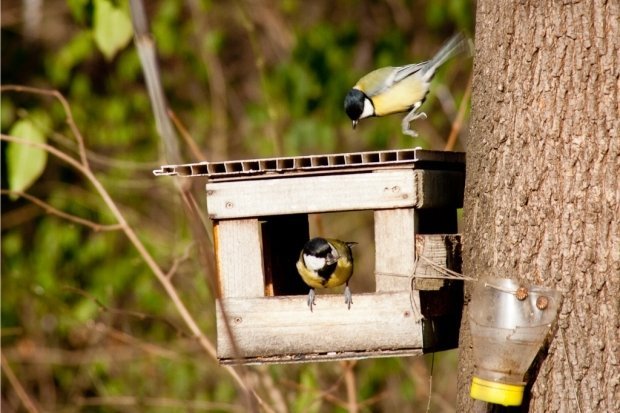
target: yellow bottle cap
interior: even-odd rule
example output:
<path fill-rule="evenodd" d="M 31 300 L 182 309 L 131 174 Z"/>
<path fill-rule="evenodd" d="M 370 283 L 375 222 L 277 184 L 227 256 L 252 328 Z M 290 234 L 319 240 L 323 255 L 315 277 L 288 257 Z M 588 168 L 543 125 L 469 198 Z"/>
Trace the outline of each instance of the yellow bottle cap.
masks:
<path fill-rule="evenodd" d="M 518 406 L 522 403 L 525 385 L 520 385 L 508 384 L 485 380 L 474 376 L 471 385 L 470 394 L 472 398 L 484 401 L 489 403 L 500 404 L 506 406 Z"/>

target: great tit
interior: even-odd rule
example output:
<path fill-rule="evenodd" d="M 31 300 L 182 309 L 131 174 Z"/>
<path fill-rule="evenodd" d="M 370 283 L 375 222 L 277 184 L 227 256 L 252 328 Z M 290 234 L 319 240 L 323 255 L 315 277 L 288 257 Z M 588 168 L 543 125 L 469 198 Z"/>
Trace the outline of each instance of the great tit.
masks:
<path fill-rule="evenodd" d="M 344 108 L 352 123 L 354 129 L 360 120 L 366 118 L 374 116 L 382 116 L 410 111 L 402 120 L 402 133 L 414 137 L 418 134 L 409 127 L 410 122 L 419 118 L 427 118 L 424 112 L 417 113 L 417 111 L 424 102 L 429 91 L 431 81 L 438 67 L 455 55 L 471 50 L 468 41 L 463 35 L 459 33 L 446 42 L 431 60 L 399 67 L 385 67 L 374 70 L 361 78 L 345 97 Z"/>
<path fill-rule="evenodd" d="M 352 302 L 352 295 L 348 285 L 349 280 L 353 273 L 353 258 L 351 248 L 356 242 L 346 242 L 334 239 L 317 237 L 308 241 L 303 247 L 296 265 L 298 272 L 304 281 L 310 288 L 308 296 L 307 303 L 311 311 L 315 302 L 315 288 L 331 288 L 346 284 L 344 292 L 345 302 L 350 310 Z"/>

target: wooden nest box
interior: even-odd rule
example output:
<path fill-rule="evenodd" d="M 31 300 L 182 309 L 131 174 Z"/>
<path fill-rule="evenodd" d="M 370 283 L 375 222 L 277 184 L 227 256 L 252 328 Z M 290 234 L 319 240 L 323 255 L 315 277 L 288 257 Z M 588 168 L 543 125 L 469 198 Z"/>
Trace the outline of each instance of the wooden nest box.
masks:
<path fill-rule="evenodd" d="M 460 272 L 460 239 L 457 233 L 457 210 L 463 203 L 465 157 L 463 153 L 411 149 L 402 150 L 201 163 L 167 166 L 155 171 L 155 175 L 175 175 L 208 178 L 206 185 L 208 214 L 214 225 L 214 239 L 219 285 L 217 312 L 218 356 L 222 363 L 243 363 L 290 362 L 411 355 L 457 347 L 463 297 L 462 282 L 432 278 L 438 274 L 428 262 Z M 353 291 L 353 304 L 348 311 L 340 293 L 317 295 L 317 304 L 311 313 L 306 303 L 308 288 L 297 274 L 295 263 L 304 244 L 309 239 L 308 214 L 357 210 L 374 210 L 376 292 L 359 294 Z"/>

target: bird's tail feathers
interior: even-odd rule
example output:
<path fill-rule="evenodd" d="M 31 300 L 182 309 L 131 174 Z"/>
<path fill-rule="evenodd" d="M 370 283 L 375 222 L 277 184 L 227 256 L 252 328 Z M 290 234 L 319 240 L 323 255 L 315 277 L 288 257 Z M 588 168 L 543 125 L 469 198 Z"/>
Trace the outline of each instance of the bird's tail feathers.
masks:
<path fill-rule="evenodd" d="M 473 54 L 471 40 L 467 38 L 462 33 L 458 33 L 451 38 L 451 39 L 447 41 L 431 60 L 428 61 L 424 70 L 424 75 L 429 82 L 431 79 L 438 67 L 439 67 L 451 58 L 462 53 L 466 53 L 469 57 Z"/>

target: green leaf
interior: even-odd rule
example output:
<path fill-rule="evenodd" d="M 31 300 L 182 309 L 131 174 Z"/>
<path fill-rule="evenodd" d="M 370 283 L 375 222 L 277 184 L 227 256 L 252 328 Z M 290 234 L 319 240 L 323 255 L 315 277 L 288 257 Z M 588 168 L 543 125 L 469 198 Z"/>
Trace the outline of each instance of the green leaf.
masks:
<path fill-rule="evenodd" d="M 10 190 L 19 191 L 25 191 L 41 175 L 45 167 L 48 153 L 41 149 L 23 143 L 9 142 L 6 149 L 7 163 L 8 182 Z M 42 127 L 38 125 L 30 118 L 26 118 L 16 122 L 9 132 L 10 135 L 17 137 L 29 142 L 45 144 L 45 135 Z M 11 199 L 16 199 L 19 197 L 12 194 Z"/>
<path fill-rule="evenodd" d="M 122 9 L 114 7 L 108 0 L 95 0 L 94 5 L 94 21 L 93 25 L 95 41 L 98 47 L 107 59 L 110 60 L 116 55 L 116 53 L 127 45 L 131 39 L 133 33 L 132 26 L 130 19 Z"/>

